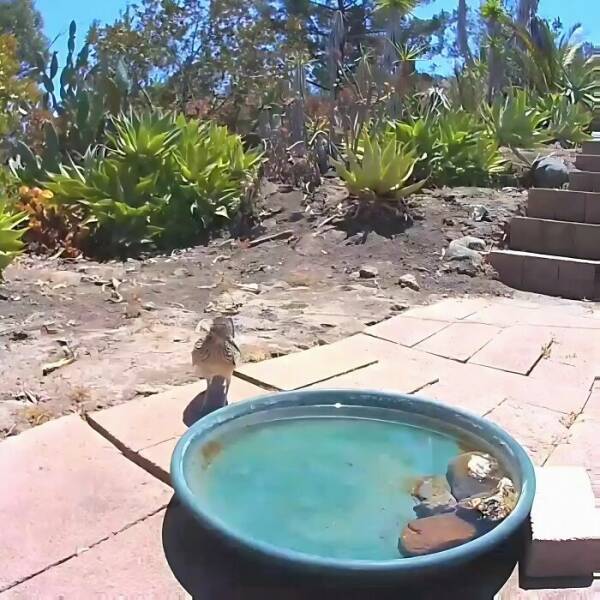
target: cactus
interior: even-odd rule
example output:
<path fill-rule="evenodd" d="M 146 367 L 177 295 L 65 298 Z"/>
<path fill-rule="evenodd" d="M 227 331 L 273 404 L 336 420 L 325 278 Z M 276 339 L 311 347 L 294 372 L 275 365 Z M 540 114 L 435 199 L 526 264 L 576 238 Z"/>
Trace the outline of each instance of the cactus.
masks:
<path fill-rule="evenodd" d="M 100 64 L 88 69 L 89 45 L 85 44 L 79 52 L 75 55 L 76 25 L 72 20 L 69 29 L 65 66 L 59 71 L 57 52 L 53 53 L 48 66 L 44 64 L 43 55 L 38 56 L 37 70 L 40 84 L 44 92 L 43 101 L 45 108 L 59 116 L 55 122 L 45 122 L 43 129 L 43 149 L 40 156 L 35 156 L 29 147 L 21 142 L 16 145 L 17 157 L 9 161 L 11 171 L 25 183 L 34 184 L 45 180 L 49 172 L 58 172 L 60 164 L 69 158 L 79 162 L 88 149 L 104 139 L 105 127 L 108 117 L 117 115 L 127 107 L 130 84 L 124 64 L 120 61 L 112 78 Z"/>

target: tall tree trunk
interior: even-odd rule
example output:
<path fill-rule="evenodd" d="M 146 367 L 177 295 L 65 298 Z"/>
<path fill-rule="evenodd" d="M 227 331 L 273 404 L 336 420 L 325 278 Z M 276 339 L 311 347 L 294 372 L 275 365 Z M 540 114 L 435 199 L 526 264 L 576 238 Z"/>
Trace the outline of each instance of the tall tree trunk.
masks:
<path fill-rule="evenodd" d="M 472 61 L 472 57 L 469 46 L 468 33 L 468 27 L 467 23 L 468 17 L 468 10 L 466 0 L 458 0 L 457 19 L 457 40 L 459 52 L 466 64 L 470 64 Z"/>
<path fill-rule="evenodd" d="M 499 42 L 498 38 L 499 28 L 499 24 L 493 20 L 489 20 L 488 25 L 488 73 L 489 71 L 487 101 L 492 102 L 497 94 L 501 92 L 503 80 L 503 66 L 500 52 L 497 46 Z"/>
<path fill-rule="evenodd" d="M 526 28 L 527 28 L 531 19 L 536 15 L 539 3 L 539 0 L 519 0 L 517 8 L 517 23 Z"/>

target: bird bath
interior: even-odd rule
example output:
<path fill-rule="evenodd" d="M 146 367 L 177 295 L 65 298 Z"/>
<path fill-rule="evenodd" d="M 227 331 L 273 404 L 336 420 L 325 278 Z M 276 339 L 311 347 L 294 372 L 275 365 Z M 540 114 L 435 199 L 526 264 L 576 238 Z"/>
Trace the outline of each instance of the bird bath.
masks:
<path fill-rule="evenodd" d="M 535 486 L 533 465 L 518 443 L 494 424 L 436 402 L 392 393 L 343 390 L 313 390 L 272 394 L 228 406 L 195 423 L 178 443 L 172 459 L 171 474 L 177 497 L 195 518 L 224 541 L 255 557 L 299 570 L 340 576 L 349 575 L 370 581 L 408 578 L 430 570 L 444 570 L 470 561 L 498 547 L 520 528 L 530 512 Z M 459 455 L 469 451 L 485 452 L 496 459 L 518 492 L 517 504 L 506 518 L 463 544 L 422 556 L 409 555 L 398 542 L 401 532 L 415 517 L 414 482 L 425 476 L 445 476 L 449 463 Z"/>

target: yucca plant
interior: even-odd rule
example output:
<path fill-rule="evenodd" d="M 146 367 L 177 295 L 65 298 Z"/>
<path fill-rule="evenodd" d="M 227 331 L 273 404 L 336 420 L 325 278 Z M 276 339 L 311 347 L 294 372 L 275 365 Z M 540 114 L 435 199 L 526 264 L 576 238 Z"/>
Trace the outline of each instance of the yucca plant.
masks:
<path fill-rule="evenodd" d="M 26 213 L 22 212 L 13 212 L 10 208 L 6 200 L 0 200 L 0 281 L 2 277 L 3 270 L 22 252 L 24 245 L 22 237 L 27 229 L 20 227 L 27 219 Z"/>
<path fill-rule="evenodd" d="M 511 90 L 504 99 L 499 99 L 494 102 L 491 107 L 484 107 L 483 114 L 489 134 L 495 139 L 498 146 L 505 146 L 513 150 L 533 148 L 544 142 L 548 141 L 550 135 L 542 128 L 549 115 L 539 108 L 526 91 L 522 90 Z"/>
<path fill-rule="evenodd" d="M 349 150 L 346 154 L 346 162 L 337 162 L 337 173 L 345 183 L 350 193 L 359 199 L 368 201 L 385 200 L 396 201 L 416 192 L 424 186 L 424 180 L 408 184 L 417 160 L 414 151 L 408 150 L 393 137 L 388 135 L 382 140 L 375 134 L 364 134 L 361 154 Z"/>

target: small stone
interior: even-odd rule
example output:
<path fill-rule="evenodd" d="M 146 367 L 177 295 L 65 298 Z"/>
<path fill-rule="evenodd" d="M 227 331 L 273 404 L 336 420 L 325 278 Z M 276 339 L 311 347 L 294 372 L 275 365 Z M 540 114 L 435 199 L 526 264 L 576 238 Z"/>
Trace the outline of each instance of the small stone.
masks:
<path fill-rule="evenodd" d="M 475 525 L 463 519 L 454 513 L 445 513 L 410 521 L 404 529 L 399 540 L 398 548 L 402 554 L 410 556 L 419 556 L 441 551 L 458 546 L 475 538 L 478 532 Z"/>
<path fill-rule="evenodd" d="M 493 492 L 479 496 L 474 496 L 460 501 L 459 506 L 461 509 L 474 510 L 490 521 L 496 522 L 505 519 L 514 509 L 517 503 L 518 495 L 513 483 L 509 478 L 503 477 L 499 482 L 496 488 Z"/>
<path fill-rule="evenodd" d="M 500 466 L 497 460 L 488 454 L 477 452 L 471 452 L 459 455 L 448 465 L 447 477 L 453 496 L 458 500 L 493 492 L 497 487 L 501 478 L 500 471 Z"/>
<path fill-rule="evenodd" d="M 364 265 L 359 268 L 358 274 L 359 272 L 359 277 L 365 279 L 369 279 L 374 278 L 378 276 L 378 270 L 376 267 L 369 265 Z"/>
<path fill-rule="evenodd" d="M 406 303 L 395 303 L 391 305 L 390 306 L 390 311 L 393 312 L 401 312 L 409 309 L 410 305 Z"/>
<path fill-rule="evenodd" d="M 29 334 L 25 331 L 21 330 L 16 330 L 11 333 L 9 337 L 10 341 L 21 341 L 25 340 L 29 338 Z"/>
<path fill-rule="evenodd" d="M 415 276 L 411 274 L 405 274 L 399 278 L 399 283 L 401 287 L 411 289 L 415 291 L 420 291 L 420 286 Z"/>
<path fill-rule="evenodd" d="M 451 241 L 443 256 L 444 261 L 448 263 L 457 261 L 458 265 L 447 265 L 447 270 L 456 270 L 461 273 L 467 274 L 474 277 L 483 267 L 483 258 L 481 251 L 485 250 L 485 241 L 472 236 L 466 236 L 461 238 Z"/>
<path fill-rule="evenodd" d="M 485 241 L 483 239 L 472 236 L 465 236 L 451 242 L 450 246 L 461 246 L 472 250 L 479 251 L 485 251 L 486 245 Z"/>
<path fill-rule="evenodd" d="M 484 205 L 478 204 L 472 207 L 470 215 L 471 219 L 477 222 L 486 221 L 491 221 L 489 214 L 489 210 Z"/>
<path fill-rule="evenodd" d="M 184 267 L 180 267 L 180 268 L 175 269 L 173 273 L 175 277 L 179 278 L 186 277 L 191 277 L 191 273 L 188 269 Z"/>
<path fill-rule="evenodd" d="M 456 505 L 456 500 L 451 493 L 450 487 L 445 477 L 441 476 L 428 476 L 420 479 L 415 485 L 411 493 L 416 499 L 420 501 L 413 509 L 418 517 L 426 517 L 434 515 L 453 511 Z"/>

